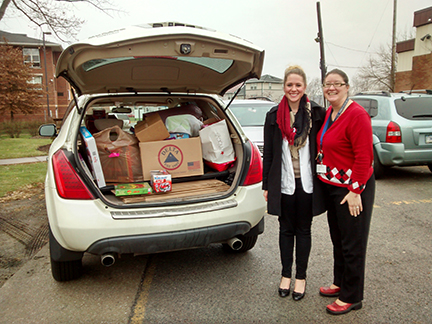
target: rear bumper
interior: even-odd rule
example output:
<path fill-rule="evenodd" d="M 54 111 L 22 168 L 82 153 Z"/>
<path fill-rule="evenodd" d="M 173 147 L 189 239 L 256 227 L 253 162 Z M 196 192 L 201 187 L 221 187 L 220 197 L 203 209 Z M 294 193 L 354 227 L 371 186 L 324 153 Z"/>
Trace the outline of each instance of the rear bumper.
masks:
<path fill-rule="evenodd" d="M 207 246 L 212 243 L 217 243 L 224 242 L 238 235 L 248 235 L 249 232 L 255 235 L 261 234 L 264 230 L 264 216 L 261 221 L 254 228 L 250 229 L 250 224 L 246 222 L 242 222 L 230 224 L 226 224 L 204 228 L 194 229 L 181 231 L 156 234 L 138 235 L 123 237 L 119 237 L 103 239 L 92 244 L 87 251 L 88 253 L 100 255 L 107 253 L 117 253 L 122 254 L 126 253 L 145 254 L 151 254 L 161 252 L 165 252 Z"/>
<path fill-rule="evenodd" d="M 375 145 L 375 149 L 377 153 L 379 159 L 382 164 L 386 166 L 409 166 L 431 164 L 432 162 L 432 148 L 428 149 L 405 150 L 404 144 L 400 143 L 379 143 Z"/>

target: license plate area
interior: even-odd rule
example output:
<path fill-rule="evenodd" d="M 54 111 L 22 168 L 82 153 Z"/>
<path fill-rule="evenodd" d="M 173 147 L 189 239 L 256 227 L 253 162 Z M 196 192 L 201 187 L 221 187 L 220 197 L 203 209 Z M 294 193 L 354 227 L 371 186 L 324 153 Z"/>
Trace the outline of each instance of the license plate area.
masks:
<path fill-rule="evenodd" d="M 428 144 L 432 144 L 432 134 L 427 134 L 429 135 L 425 135 L 425 143 Z"/>

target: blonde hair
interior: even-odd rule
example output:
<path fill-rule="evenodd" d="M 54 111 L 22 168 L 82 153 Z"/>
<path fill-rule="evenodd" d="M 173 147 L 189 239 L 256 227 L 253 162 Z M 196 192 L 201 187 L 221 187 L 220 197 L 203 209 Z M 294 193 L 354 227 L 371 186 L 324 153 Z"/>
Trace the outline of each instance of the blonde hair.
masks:
<path fill-rule="evenodd" d="M 289 75 L 294 74 L 296 74 L 302 77 L 305 84 L 306 86 L 307 84 L 307 80 L 306 75 L 304 71 L 301 67 L 297 65 L 292 65 L 294 66 L 290 66 L 285 70 L 284 77 L 284 86 Z"/>

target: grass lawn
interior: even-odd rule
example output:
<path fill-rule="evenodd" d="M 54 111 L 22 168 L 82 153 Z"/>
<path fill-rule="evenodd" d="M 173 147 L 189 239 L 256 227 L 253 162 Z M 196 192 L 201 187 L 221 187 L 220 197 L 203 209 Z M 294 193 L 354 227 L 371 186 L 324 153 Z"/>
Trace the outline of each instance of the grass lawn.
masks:
<path fill-rule="evenodd" d="M 47 155 L 47 153 L 38 150 L 38 147 L 49 144 L 53 141 L 49 138 L 33 138 L 28 134 L 23 134 L 18 138 L 11 138 L 4 135 L 0 135 L 0 159 L 5 159 L 26 157 L 41 156 Z"/>
<path fill-rule="evenodd" d="M 34 185 L 39 184 L 44 182 L 47 168 L 47 162 L 41 162 L 39 163 L 33 163 L 14 165 L 10 165 L 0 166 L 0 197 L 4 197 L 6 193 L 14 191 L 19 190 L 29 185 Z"/>

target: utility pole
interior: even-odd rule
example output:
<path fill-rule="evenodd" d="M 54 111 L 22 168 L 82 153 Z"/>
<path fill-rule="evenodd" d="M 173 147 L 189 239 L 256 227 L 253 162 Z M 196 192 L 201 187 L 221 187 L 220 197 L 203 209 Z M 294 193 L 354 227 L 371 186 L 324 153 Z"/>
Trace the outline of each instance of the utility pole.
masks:
<path fill-rule="evenodd" d="M 317 38 L 314 38 L 316 42 L 320 43 L 320 60 L 321 78 L 321 82 L 323 85 L 327 70 L 325 62 L 324 43 L 323 31 L 322 28 L 321 15 L 320 6 L 320 2 L 317 2 L 317 6 L 318 26 L 318 31 Z M 324 98 L 324 106 L 326 106 L 325 103 L 325 95 Z"/>
<path fill-rule="evenodd" d="M 393 18 L 392 39 L 392 43 L 391 64 L 391 78 L 390 82 L 391 90 L 393 93 L 395 90 L 395 83 L 396 63 L 396 26 L 397 6 L 397 0 L 393 0 Z"/>

